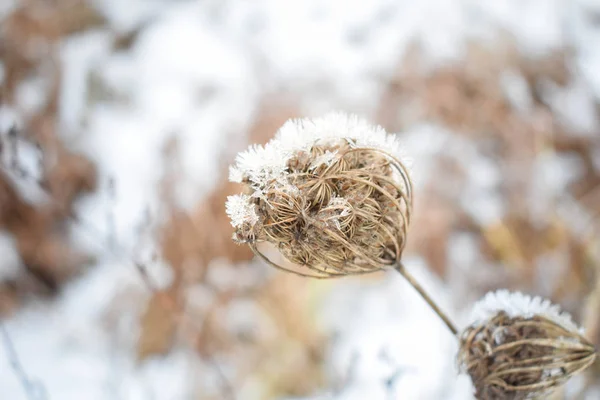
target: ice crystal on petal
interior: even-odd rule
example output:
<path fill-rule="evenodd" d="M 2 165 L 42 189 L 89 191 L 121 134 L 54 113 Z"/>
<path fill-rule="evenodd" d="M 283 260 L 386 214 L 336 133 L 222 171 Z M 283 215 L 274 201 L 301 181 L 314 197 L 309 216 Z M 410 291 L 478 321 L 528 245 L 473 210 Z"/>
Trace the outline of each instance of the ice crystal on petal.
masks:
<path fill-rule="evenodd" d="M 341 210 L 339 215 L 342 216 L 346 216 L 350 214 L 351 210 L 351 205 L 348 201 L 348 200 L 342 197 L 337 196 L 333 196 L 330 200 L 327 206 L 327 208 L 336 208 Z"/>
<path fill-rule="evenodd" d="M 232 226 L 236 228 L 241 226 L 247 223 L 251 226 L 255 225 L 258 222 L 259 218 L 256 212 L 255 205 L 250 202 L 250 197 L 241 193 L 240 195 L 236 195 L 228 196 L 226 204 L 226 214 L 230 217 Z"/>
<path fill-rule="evenodd" d="M 229 170 L 229 178 L 230 182 L 240 183 L 243 181 L 244 175 L 242 171 L 238 168 L 230 165 Z"/>
<path fill-rule="evenodd" d="M 315 159 L 311 164 L 309 170 L 313 170 L 321 166 L 321 165 L 330 166 L 332 162 L 336 159 L 338 152 L 336 151 L 330 152 L 332 151 L 326 151 L 325 153 L 315 158 Z"/>
<path fill-rule="evenodd" d="M 238 154 L 235 166 L 230 169 L 230 180 L 237 183 L 247 178 L 255 189 L 261 190 L 273 180 L 280 181 L 285 178 L 287 171 L 287 162 L 296 154 L 300 152 L 307 152 L 317 143 L 321 145 L 332 144 L 344 139 L 351 147 L 360 148 L 369 148 L 384 151 L 399 159 L 401 155 L 400 145 L 396 136 L 387 134 L 383 128 L 371 125 L 365 120 L 355 115 L 334 112 L 319 118 L 290 120 L 281 127 L 273 139 L 264 146 L 254 145 L 247 150 Z M 314 168 L 320 165 L 329 163 L 336 158 L 335 152 L 327 152 L 315 160 Z"/>

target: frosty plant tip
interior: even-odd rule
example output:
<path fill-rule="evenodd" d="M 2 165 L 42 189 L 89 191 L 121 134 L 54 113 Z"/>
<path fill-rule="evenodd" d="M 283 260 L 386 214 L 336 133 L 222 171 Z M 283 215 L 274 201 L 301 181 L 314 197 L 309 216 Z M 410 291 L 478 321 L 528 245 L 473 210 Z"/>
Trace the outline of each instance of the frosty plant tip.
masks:
<path fill-rule="evenodd" d="M 501 290 L 489 294 L 475 305 L 471 318 L 471 324 L 461 335 L 458 363 L 462 370 L 470 375 L 476 390 L 476 398 L 489 400 L 510 399 L 520 400 L 546 398 L 552 390 L 563 384 L 572 376 L 584 370 L 594 362 L 597 356 L 594 346 L 582 336 L 582 331 L 572 320 L 570 315 L 561 311 L 559 307 L 541 298 Z"/>
<path fill-rule="evenodd" d="M 388 134 L 380 127 L 374 126 L 355 116 L 332 112 L 322 118 L 291 120 L 283 125 L 272 140 L 264 146 L 254 145 L 237 156 L 235 164 L 230 170 L 230 180 L 245 184 L 245 193 L 229 197 L 225 208 L 235 229 L 234 240 L 248 245 L 259 257 L 272 266 L 298 275 L 316 278 L 328 278 L 369 273 L 392 267 L 401 272 L 454 332 L 455 328 L 426 293 L 406 271 L 400 261 L 405 246 L 413 201 L 411 181 L 407 169 L 401 159 L 401 147 L 396 136 Z M 286 267 L 267 258 L 256 246 L 262 242 L 270 242 L 294 267 Z"/>
<path fill-rule="evenodd" d="M 253 146 L 238 155 L 235 164 L 230 171 L 230 179 L 247 185 L 247 193 L 228 197 L 227 210 L 235 229 L 234 240 L 255 247 L 256 243 L 266 241 L 276 246 L 285 258 L 303 268 L 297 274 L 320 278 L 372 272 L 393 265 L 399 260 L 405 245 L 407 229 L 411 214 L 412 194 L 411 182 L 405 167 L 399 159 L 399 146 L 394 136 L 386 134 L 382 128 L 372 126 L 357 117 L 340 114 L 331 114 L 322 118 L 287 121 L 271 141 L 264 146 Z"/>

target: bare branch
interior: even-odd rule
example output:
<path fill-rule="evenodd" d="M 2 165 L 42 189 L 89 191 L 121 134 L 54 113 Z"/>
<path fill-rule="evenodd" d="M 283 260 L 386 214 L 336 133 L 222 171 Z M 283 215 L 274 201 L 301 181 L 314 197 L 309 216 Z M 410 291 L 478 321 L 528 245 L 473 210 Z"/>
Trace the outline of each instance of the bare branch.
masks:
<path fill-rule="evenodd" d="M 3 322 L 0 320 L 0 335 L 2 338 L 2 344 L 8 357 L 8 361 L 15 375 L 20 382 L 29 400 L 40 400 L 47 399 L 47 393 L 45 387 L 41 381 L 31 378 L 25 371 L 10 335 Z"/>

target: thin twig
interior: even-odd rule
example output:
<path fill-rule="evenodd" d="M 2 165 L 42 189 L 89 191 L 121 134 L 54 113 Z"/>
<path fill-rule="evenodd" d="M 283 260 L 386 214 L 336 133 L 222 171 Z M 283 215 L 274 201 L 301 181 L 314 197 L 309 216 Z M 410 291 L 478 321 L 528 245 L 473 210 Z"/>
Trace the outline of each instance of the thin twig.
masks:
<path fill-rule="evenodd" d="M 351 356 L 345 371 L 344 375 L 339 383 L 335 384 L 333 390 L 333 395 L 338 395 L 342 394 L 345 389 L 353 383 L 356 378 L 356 370 L 361 356 L 355 349 L 351 355 Z"/>
<path fill-rule="evenodd" d="M 20 382 L 25 392 L 28 399 L 31 400 L 45 399 L 47 398 L 45 386 L 38 380 L 30 378 L 26 372 L 21 362 L 11 337 L 3 322 L 0 320 L 0 335 L 2 338 L 2 344 L 7 354 L 8 361 L 15 375 Z"/>
<path fill-rule="evenodd" d="M 442 320 L 453 334 L 454 336 L 458 336 L 458 330 L 455 325 L 451 322 L 450 318 L 445 314 L 435 302 L 428 294 L 424 288 L 418 283 L 412 275 L 408 273 L 402 262 L 399 261 L 395 269 L 400 273 L 421 296 L 427 303 L 431 308 Z"/>
<path fill-rule="evenodd" d="M 165 293 L 161 295 L 157 285 L 152 280 L 144 264 L 140 262 L 135 262 L 135 265 L 140 274 L 144 283 L 150 292 L 159 297 L 164 306 L 170 309 L 176 317 L 184 319 L 189 323 L 197 328 L 195 321 L 188 318 L 177 302 L 170 297 Z M 206 354 L 205 357 L 220 378 L 227 400 L 236 400 L 236 393 L 231 383 L 215 358 L 211 354 Z"/>

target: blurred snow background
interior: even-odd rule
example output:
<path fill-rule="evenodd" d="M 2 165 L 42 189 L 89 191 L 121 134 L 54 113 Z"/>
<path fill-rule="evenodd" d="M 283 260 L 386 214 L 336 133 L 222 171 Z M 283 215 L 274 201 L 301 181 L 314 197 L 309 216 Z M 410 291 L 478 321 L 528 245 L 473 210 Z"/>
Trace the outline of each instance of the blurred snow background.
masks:
<path fill-rule="evenodd" d="M 456 341 L 400 276 L 389 274 L 324 282 L 309 281 L 273 272 L 228 240 L 231 234 L 222 203 L 237 188 L 226 183 L 226 168 L 236 152 L 255 142 L 265 142 L 288 117 L 317 116 L 333 109 L 358 113 L 402 136 L 416 183 L 415 221 L 412 226 L 405 264 L 461 324 L 470 304 L 490 289 L 504 287 L 547 296 L 561 304 L 586 326 L 591 339 L 600 344 L 597 317 L 599 306 L 597 216 L 600 206 L 600 1 L 586 0 L 426 0 L 420 1 L 212 0 L 4 0 L 0 6 L 1 155 L 0 196 L 0 307 L 5 343 L 0 348 L 0 397 L 8 399 L 374 399 L 455 400 L 472 398 L 469 378 L 457 375 L 454 364 Z M 600 369 L 574 380 L 556 399 L 597 399 Z"/>

